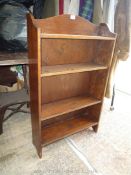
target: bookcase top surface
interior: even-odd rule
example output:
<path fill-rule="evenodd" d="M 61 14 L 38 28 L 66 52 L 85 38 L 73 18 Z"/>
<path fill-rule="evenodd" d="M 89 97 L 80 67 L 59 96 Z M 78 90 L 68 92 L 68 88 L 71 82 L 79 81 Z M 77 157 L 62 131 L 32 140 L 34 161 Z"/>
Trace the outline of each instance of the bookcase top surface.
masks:
<path fill-rule="evenodd" d="M 53 37 L 54 38 L 67 38 L 67 39 L 71 37 L 71 39 L 83 39 L 84 37 L 88 37 L 84 39 L 97 39 L 97 37 L 105 37 L 106 40 L 106 36 L 107 37 L 111 39 L 116 38 L 116 34 L 111 32 L 110 31 L 106 23 L 101 23 L 98 25 L 96 25 L 85 19 L 79 16 L 70 15 L 64 14 L 66 15 L 61 15 L 47 18 L 43 19 L 34 19 L 34 17 L 32 15 L 28 14 L 28 18 L 30 16 L 35 27 L 40 28 L 40 30 L 43 36 L 47 38 L 49 37 L 49 38 Z M 50 35 L 47 34 L 54 34 L 54 36 Z M 57 35 L 58 33 L 59 35 L 59 36 Z M 90 37 L 91 36 L 93 37 Z"/>

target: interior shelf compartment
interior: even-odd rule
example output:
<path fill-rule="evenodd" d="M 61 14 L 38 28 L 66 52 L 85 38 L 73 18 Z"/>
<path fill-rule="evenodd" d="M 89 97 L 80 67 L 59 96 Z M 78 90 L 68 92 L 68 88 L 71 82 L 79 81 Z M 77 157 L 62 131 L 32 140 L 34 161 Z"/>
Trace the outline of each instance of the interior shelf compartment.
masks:
<path fill-rule="evenodd" d="M 100 103 L 101 103 L 101 101 L 97 99 L 87 96 L 77 96 L 79 97 L 74 97 L 63 100 L 61 100 L 54 102 L 42 105 L 41 120 L 41 121 L 52 118 L 56 117 L 60 115 L 66 114 L 70 112 L 72 112 L 76 110 L 77 110 L 90 106 Z"/>
<path fill-rule="evenodd" d="M 46 145 L 59 139 L 61 139 L 75 133 L 88 128 L 94 126 L 98 124 L 97 122 L 92 120 L 87 114 L 86 116 L 82 116 L 71 118 L 67 120 L 62 120 L 64 121 L 57 122 L 45 127 L 42 127 L 41 136 L 42 134 L 42 144 L 45 145 Z"/>
<path fill-rule="evenodd" d="M 78 35 L 64 34 L 55 34 L 41 33 L 41 38 L 50 39 L 87 39 L 102 40 L 115 40 L 115 38 L 113 37 L 100 36 L 96 36 L 82 35 Z"/>
<path fill-rule="evenodd" d="M 41 77 L 45 77 L 50 76 L 59 75 L 73 73 L 78 73 L 88 71 L 100 70 L 107 69 L 107 67 L 106 66 L 90 63 L 91 64 L 85 63 L 81 63 L 83 64 L 69 64 L 63 65 L 47 66 L 43 66 L 42 68 L 42 72 Z"/>

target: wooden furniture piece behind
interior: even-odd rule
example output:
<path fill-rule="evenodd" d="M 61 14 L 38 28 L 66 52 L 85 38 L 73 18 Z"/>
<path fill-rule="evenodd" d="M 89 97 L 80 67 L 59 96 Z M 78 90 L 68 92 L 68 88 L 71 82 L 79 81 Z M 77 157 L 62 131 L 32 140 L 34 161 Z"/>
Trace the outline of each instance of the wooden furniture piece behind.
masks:
<path fill-rule="evenodd" d="M 42 146 L 46 145 L 57 140 L 87 128 L 93 127 L 94 131 L 97 132 L 100 116 L 105 90 L 113 53 L 116 39 L 116 35 L 110 32 L 106 24 L 101 24 L 97 26 L 80 17 L 76 16 L 73 20 L 71 15 L 62 15 L 45 19 L 39 19 L 41 20 L 34 19 L 30 14 L 27 16 L 28 22 L 28 35 L 29 59 L 34 59 L 34 64 L 29 64 L 30 92 L 31 106 L 32 128 L 33 143 L 37 150 L 39 157 L 42 157 Z"/>

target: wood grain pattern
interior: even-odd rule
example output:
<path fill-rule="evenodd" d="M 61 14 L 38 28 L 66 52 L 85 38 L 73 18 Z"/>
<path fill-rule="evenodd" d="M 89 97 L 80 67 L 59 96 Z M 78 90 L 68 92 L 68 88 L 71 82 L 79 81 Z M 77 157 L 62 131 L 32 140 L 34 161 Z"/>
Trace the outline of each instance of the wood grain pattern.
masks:
<path fill-rule="evenodd" d="M 60 75 L 72 73 L 76 73 L 88 71 L 92 71 L 96 70 L 107 69 L 107 67 L 105 66 L 100 65 L 96 64 L 90 64 L 92 63 L 88 64 L 87 63 L 85 64 L 70 64 L 64 65 L 48 66 L 43 66 L 42 68 L 42 72 L 41 77 L 45 77 L 57 75 Z"/>
<path fill-rule="evenodd" d="M 91 97 L 85 96 L 81 96 L 79 97 L 75 97 L 63 100 L 62 100 L 55 102 L 47 104 L 42 105 L 41 120 L 43 120 L 55 117 L 59 115 L 61 115 L 77 110 L 90 106 L 96 104 L 100 103 L 101 101 L 97 99 Z"/>
<path fill-rule="evenodd" d="M 75 117 L 68 120 L 64 120 L 63 122 L 59 122 L 55 123 L 54 124 L 49 126 L 50 127 L 46 127 L 42 128 L 42 144 L 45 145 L 46 145 L 59 139 L 61 139 L 75 133 L 90 127 L 98 124 L 96 123 L 98 122 L 93 121 L 89 116 L 83 116 L 79 117 Z"/>
<path fill-rule="evenodd" d="M 42 91 L 42 104 L 60 100 L 77 96 L 88 95 L 89 83 L 90 73 L 88 72 L 84 72 L 82 73 L 68 74 L 56 76 L 47 77 L 43 77 L 42 80 L 42 87 L 44 87 Z"/>
<path fill-rule="evenodd" d="M 95 40 L 74 40 L 68 39 L 70 40 L 60 39 L 42 39 L 42 43 L 41 44 L 43 49 L 42 50 L 42 65 L 45 66 L 57 65 L 66 64 L 74 64 L 85 63 L 89 63 L 91 62 L 93 58 L 93 54 L 95 49 Z"/>
<path fill-rule="evenodd" d="M 105 66 L 109 66 L 111 61 L 110 59 L 112 54 L 112 52 L 114 45 L 114 41 L 110 40 L 75 40 L 67 39 L 69 40 L 61 39 L 42 39 L 42 58 L 42 66 L 49 66 L 67 64 L 79 64 L 86 63 L 91 64 L 89 63 L 99 64 Z M 106 49 L 107 47 L 108 49 L 108 50 Z"/>

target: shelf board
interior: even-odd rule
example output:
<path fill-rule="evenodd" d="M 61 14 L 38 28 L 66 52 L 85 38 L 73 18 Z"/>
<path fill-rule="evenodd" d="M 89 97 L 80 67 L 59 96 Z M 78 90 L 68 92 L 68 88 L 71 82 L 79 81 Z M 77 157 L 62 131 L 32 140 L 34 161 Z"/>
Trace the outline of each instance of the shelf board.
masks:
<path fill-rule="evenodd" d="M 19 64 L 24 65 L 29 64 L 29 62 L 27 52 L 19 52 L 11 53 L 3 51 L 4 52 L 0 51 L 0 66 L 19 65 Z"/>
<path fill-rule="evenodd" d="M 94 36 L 82 35 L 78 35 L 64 34 L 53 34 L 41 33 L 41 38 L 50 39 L 85 39 L 100 40 L 114 40 L 116 39 L 112 37 L 100 36 Z"/>
<path fill-rule="evenodd" d="M 105 66 L 100 65 L 96 64 L 93 64 L 83 63 L 81 64 L 69 64 L 63 65 L 47 66 L 43 66 L 42 69 L 41 77 L 45 77 L 50 76 L 60 75 L 72 73 L 78 73 L 87 71 L 91 71 L 98 70 L 107 69 L 107 67 Z"/>
<path fill-rule="evenodd" d="M 93 105 L 100 103 L 101 101 L 97 99 L 87 96 L 77 96 L 79 97 L 74 97 L 63 100 L 61 100 L 54 102 L 42 105 L 41 120 L 41 121 L 52 118 L 56 117 L 60 115 L 66 114 L 70 112 L 72 112 L 76 110 L 77 110 Z"/>
<path fill-rule="evenodd" d="M 91 119 L 87 117 L 89 116 L 80 116 L 82 117 L 77 117 L 66 120 L 64 120 L 61 122 L 57 122 L 50 125 L 46 127 L 43 127 L 42 130 L 42 144 L 45 145 L 49 144 L 50 143 L 63 138 L 80 131 L 93 126 L 97 125 L 97 122 L 96 122 Z"/>

